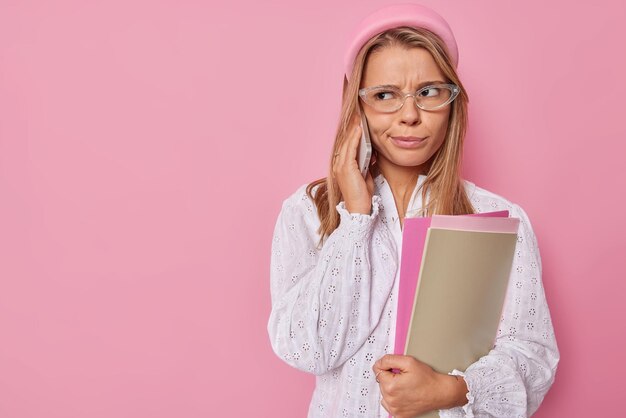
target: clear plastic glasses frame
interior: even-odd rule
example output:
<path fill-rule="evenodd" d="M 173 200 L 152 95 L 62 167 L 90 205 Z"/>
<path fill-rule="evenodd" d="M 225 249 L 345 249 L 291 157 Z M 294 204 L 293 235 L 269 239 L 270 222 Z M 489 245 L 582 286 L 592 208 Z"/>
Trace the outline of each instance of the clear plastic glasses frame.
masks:
<path fill-rule="evenodd" d="M 405 93 L 398 89 L 393 87 L 380 86 L 376 86 L 365 88 L 359 90 L 359 95 L 363 101 L 378 111 L 385 113 L 392 113 L 397 111 L 403 107 L 407 97 L 413 97 L 415 105 L 419 108 L 427 111 L 440 109 L 449 104 L 457 97 L 460 92 L 460 90 L 458 86 L 454 84 L 434 84 L 423 87 L 414 93 Z M 419 102 L 418 96 L 423 92 L 435 88 L 439 89 L 443 88 L 450 91 L 450 95 L 446 101 L 435 106 L 427 106 Z M 396 93 L 401 99 L 398 106 L 394 106 L 393 108 L 380 108 L 380 102 L 373 102 L 368 99 L 368 94 L 373 91 L 378 91 L 381 93 Z"/>

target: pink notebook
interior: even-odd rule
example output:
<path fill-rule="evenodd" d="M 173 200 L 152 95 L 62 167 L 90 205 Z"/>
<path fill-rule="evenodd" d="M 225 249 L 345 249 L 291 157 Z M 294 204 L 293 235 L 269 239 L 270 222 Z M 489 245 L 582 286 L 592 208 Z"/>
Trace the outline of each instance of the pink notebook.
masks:
<path fill-rule="evenodd" d="M 404 355 L 407 335 L 413 309 L 413 305 L 427 233 L 430 227 L 450 229 L 497 232 L 509 232 L 517 230 L 517 224 L 508 222 L 509 211 L 499 211 L 478 214 L 454 216 L 437 215 L 429 217 L 405 218 L 404 223 L 400 278 L 398 300 L 394 353 Z M 475 217 L 506 218 L 493 222 L 485 222 Z"/>

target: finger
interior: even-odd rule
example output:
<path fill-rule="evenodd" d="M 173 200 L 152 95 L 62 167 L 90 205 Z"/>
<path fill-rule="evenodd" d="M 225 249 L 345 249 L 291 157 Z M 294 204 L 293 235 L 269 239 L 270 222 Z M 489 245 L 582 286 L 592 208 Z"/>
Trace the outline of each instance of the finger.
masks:
<path fill-rule="evenodd" d="M 348 148 L 347 149 L 346 160 L 356 160 L 356 155 L 360 140 L 362 134 L 362 130 L 359 124 L 352 133 L 347 144 Z"/>
<path fill-rule="evenodd" d="M 377 364 L 379 369 L 386 370 L 396 369 L 402 371 L 406 371 L 411 365 L 413 358 L 409 356 L 402 355 L 398 355 L 386 354 L 375 363 L 375 367 Z"/>
<path fill-rule="evenodd" d="M 337 170 L 340 166 L 339 163 L 341 152 L 341 147 L 342 146 L 338 147 L 333 155 L 332 162 L 333 167 L 333 171 L 337 174 Z"/>
<path fill-rule="evenodd" d="M 339 167 L 340 169 L 339 160 L 340 150 L 338 150 L 333 154 L 332 161 L 332 166 L 333 174 L 336 176 L 340 175 L 339 174 Z"/>
<path fill-rule="evenodd" d="M 361 112 L 359 108 L 357 107 L 355 110 L 354 114 L 353 114 L 349 125 L 351 130 L 353 130 L 360 124 L 361 116 Z"/>
<path fill-rule="evenodd" d="M 352 134 L 353 132 L 352 131 L 348 131 L 348 133 L 346 137 L 339 147 L 337 158 L 337 163 L 340 167 L 341 166 L 345 165 L 346 161 L 350 161 L 347 157 L 348 151 L 351 145 Z"/>
<path fill-rule="evenodd" d="M 381 375 L 383 375 L 386 373 L 390 373 L 389 371 L 383 370 L 379 370 L 375 372 L 375 379 L 377 383 L 381 383 L 380 379 L 381 377 Z"/>
<path fill-rule="evenodd" d="M 382 368 L 381 359 L 379 359 L 373 364 L 372 368 L 375 373 L 376 373 L 380 370 L 384 370 Z"/>
<path fill-rule="evenodd" d="M 355 132 L 357 128 L 359 128 L 361 124 L 361 113 L 359 107 L 357 107 L 354 112 L 349 122 L 345 133 L 345 137 L 342 145 L 349 143 Z"/>
<path fill-rule="evenodd" d="M 366 177 L 366 182 L 367 188 L 370 194 L 373 194 L 375 184 L 371 173 L 371 170 L 368 170 Z"/>
<path fill-rule="evenodd" d="M 349 146 L 349 138 L 346 138 L 339 146 L 334 156 L 334 165 L 337 169 L 344 166 L 346 160 L 346 156 L 347 150 Z"/>
<path fill-rule="evenodd" d="M 391 414 L 390 407 L 384 398 L 381 401 L 381 405 L 384 407 L 387 412 Z"/>
<path fill-rule="evenodd" d="M 389 372 L 392 370 L 390 369 L 385 369 L 383 366 L 382 361 L 381 363 L 382 358 L 378 360 L 373 364 L 372 369 L 375 374 L 375 375 L 379 376 L 379 372 Z"/>
<path fill-rule="evenodd" d="M 383 386 L 384 386 L 397 376 L 396 375 L 393 371 L 389 370 L 378 370 L 376 373 L 376 380 L 379 384 L 381 388 L 381 392 L 383 390 Z"/>
<path fill-rule="evenodd" d="M 357 132 L 352 132 L 350 136 L 348 136 L 341 146 L 340 149 L 339 154 L 337 157 L 337 168 L 343 167 L 347 168 L 351 166 L 351 164 L 355 166 L 357 165 L 356 160 L 356 150 L 360 136 Z"/>
<path fill-rule="evenodd" d="M 356 129 L 360 127 L 361 123 L 361 118 L 360 113 L 357 108 L 351 119 L 346 131 L 346 136 L 345 138 L 346 142 L 349 142 L 356 130 Z"/>

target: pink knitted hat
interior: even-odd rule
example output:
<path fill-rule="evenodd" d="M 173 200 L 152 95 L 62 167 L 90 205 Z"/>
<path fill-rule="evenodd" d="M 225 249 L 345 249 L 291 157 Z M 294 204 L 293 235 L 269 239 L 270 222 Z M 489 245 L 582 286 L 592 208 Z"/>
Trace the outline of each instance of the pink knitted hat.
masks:
<path fill-rule="evenodd" d="M 454 67 L 458 67 L 458 50 L 455 38 L 449 25 L 440 15 L 425 6 L 413 3 L 402 3 L 384 7 L 374 12 L 362 20 L 351 34 L 344 60 L 346 80 L 348 79 L 352 71 L 355 59 L 361 47 L 372 37 L 388 29 L 401 26 L 422 27 L 435 33 L 443 40 L 447 48 Z"/>

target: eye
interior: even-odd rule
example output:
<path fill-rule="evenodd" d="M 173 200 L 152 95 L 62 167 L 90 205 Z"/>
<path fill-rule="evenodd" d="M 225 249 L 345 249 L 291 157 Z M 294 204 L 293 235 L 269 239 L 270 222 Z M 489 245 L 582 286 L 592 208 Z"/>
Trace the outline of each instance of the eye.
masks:
<path fill-rule="evenodd" d="M 419 95 L 422 97 L 435 97 L 439 95 L 440 93 L 440 88 L 438 88 L 433 86 L 429 86 L 420 91 Z"/>
<path fill-rule="evenodd" d="M 381 101 L 393 99 L 397 97 L 397 93 L 396 93 L 392 91 L 378 91 L 373 94 L 374 99 L 378 101 Z"/>

